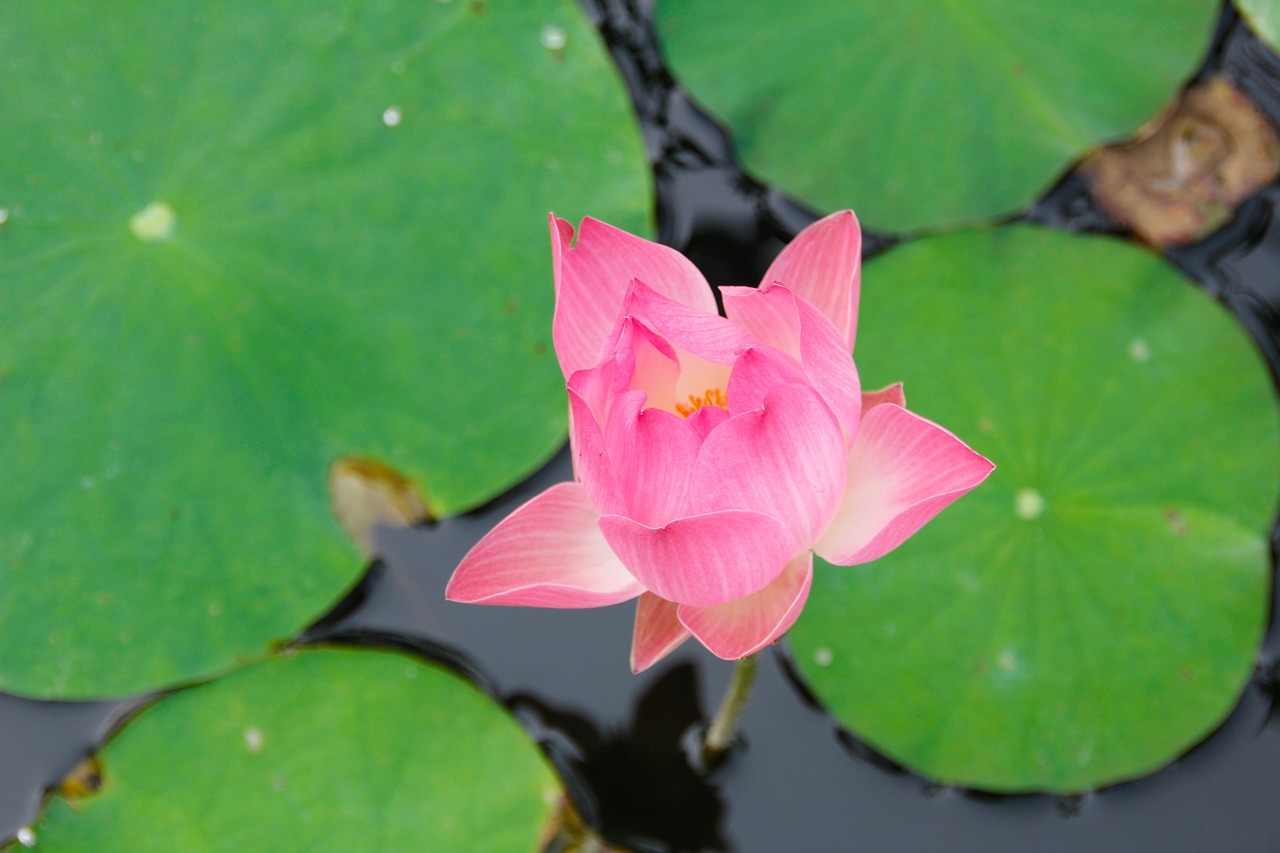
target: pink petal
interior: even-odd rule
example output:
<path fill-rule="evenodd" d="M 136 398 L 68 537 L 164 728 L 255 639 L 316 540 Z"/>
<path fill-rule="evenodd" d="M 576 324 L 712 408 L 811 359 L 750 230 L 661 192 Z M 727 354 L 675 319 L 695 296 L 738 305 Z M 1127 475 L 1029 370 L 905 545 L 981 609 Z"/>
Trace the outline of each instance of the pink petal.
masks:
<path fill-rule="evenodd" d="M 727 315 L 753 337 L 796 358 L 804 368 L 808 383 L 820 393 L 836 415 L 845 433 L 846 450 L 852 446 L 857 431 L 861 410 L 859 378 L 847 344 L 841 334 L 819 310 L 780 285 L 767 284 L 758 289 L 736 287 L 721 289 Z"/>
<path fill-rule="evenodd" d="M 801 299 L 796 299 L 801 322 L 801 361 L 811 383 L 835 414 L 844 431 L 846 451 L 850 448 L 855 440 L 861 417 L 861 389 L 859 376 L 847 344 L 828 320 L 813 306 Z"/>
<path fill-rule="evenodd" d="M 848 490 L 834 520 L 813 549 L 826 560 L 841 565 L 852 565 L 873 560 L 897 547 L 950 503 L 985 480 L 995 466 L 943 428 L 894 404 L 886 403 L 871 408 L 863 420 L 857 441 L 849 457 Z"/>
<path fill-rule="evenodd" d="M 576 480 L 582 484 L 589 501 L 601 514 L 625 511 L 625 506 L 612 469 L 603 430 L 585 401 L 573 388 L 569 388 L 569 427 L 571 455 Z"/>
<path fill-rule="evenodd" d="M 700 513 L 732 509 L 755 511 L 778 520 L 792 534 L 792 548 L 785 557 L 807 550 L 833 517 L 845 490 L 845 452 L 841 429 L 830 410 L 814 390 L 804 385 L 790 384 L 775 388 L 766 396 L 761 409 L 732 417 L 709 434 L 698 453 L 693 475 L 693 510 Z M 680 601 L 687 604 L 707 604 L 712 602 Z"/>
<path fill-rule="evenodd" d="M 631 319 L 631 378 L 628 387 L 646 392 L 649 406 L 673 412 L 677 396 L 677 386 L 681 373 L 681 365 L 678 355 L 669 343 L 637 321 Z"/>
<path fill-rule="evenodd" d="M 726 316 L 758 342 L 772 346 L 799 360 L 801 356 L 800 347 L 801 325 L 794 295 L 785 287 L 776 287 L 766 284 L 760 287 L 726 286 L 720 288 Z"/>
<path fill-rule="evenodd" d="M 730 415 L 729 410 L 715 406 L 704 406 L 688 417 L 686 422 L 697 438 L 700 446 L 713 429 L 729 419 Z"/>
<path fill-rule="evenodd" d="M 677 348 L 707 361 L 724 365 L 730 364 L 735 356 L 753 342 L 752 338 L 736 324 L 718 314 L 713 301 L 710 310 L 699 307 L 693 307 L 671 299 L 654 289 L 645 279 L 638 278 L 632 282 L 626 295 L 623 307 L 624 312 L 640 318 L 651 328 Z"/>
<path fill-rule="evenodd" d="M 690 636 L 690 631 L 676 618 L 678 605 L 646 591 L 638 599 L 631 654 L 631 669 L 634 674 L 645 670 L 672 652 Z"/>
<path fill-rule="evenodd" d="M 751 595 L 722 604 L 709 607 L 678 606 L 678 617 L 685 627 L 718 657 L 731 660 L 751 655 L 779 639 L 794 623 L 802 611 L 810 590 L 813 571 L 813 554 L 807 551 L 789 562 L 785 569 L 769 586 Z"/>
<path fill-rule="evenodd" d="M 576 371 L 594 366 L 599 360 L 600 352 L 616 322 L 628 287 L 633 278 L 641 278 L 666 297 L 704 312 L 716 313 L 716 303 L 711 289 L 695 266 L 679 252 L 635 236 L 588 217 L 583 220 L 576 245 L 570 246 L 574 232 L 571 224 L 552 215 L 550 221 L 556 304 L 553 326 L 553 339 L 562 370 L 566 378 Z"/>
<path fill-rule="evenodd" d="M 566 384 L 567 389 L 578 395 L 600 425 L 606 423 L 611 404 L 618 394 L 626 390 L 629 378 L 625 373 L 626 365 L 620 365 L 621 358 L 609 357 L 592 368 L 576 371 L 570 376 Z"/>
<path fill-rule="evenodd" d="M 816 308 L 833 323 L 845 344 L 846 351 L 852 351 L 855 338 L 860 285 L 861 241 L 860 225 L 851 210 L 832 214 L 806 228 L 783 249 L 764 275 L 762 286 L 778 281 Z"/>
<path fill-rule="evenodd" d="M 783 352 L 770 346 L 761 345 L 749 347 L 734 361 L 727 392 L 730 414 L 735 415 L 762 408 L 767 395 L 779 386 L 789 384 L 808 385 L 808 377 L 795 359 Z"/>
<path fill-rule="evenodd" d="M 861 396 L 862 411 L 864 415 L 867 411 L 875 406 L 888 403 L 905 408 L 905 398 L 903 388 L 903 383 L 899 382 L 874 391 L 864 391 Z"/>
<path fill-rule="evenodd" d="M 659 527 L 674 519 L 687 514 L 690 479 L 700 440 L 679 416 L 656 408 L 644 408 L 646 397 L 642 391 L 628 391 L 615 400 L 605 431 L 605 441 L 615 483 L 622 498 L 623 514 L 646 526 Z"/>
<path fill-rule="evenodd" d="M 643 587 L 630 575 L 602 537 L 597 526 L 598 514 L 579 483 L 563 483 L 553 486 L 519 507 L 477 543 L 462 560 L 446 587 L 446 599 L 460 602 L 565 608 L 594 607 L 629 600 L 643 592 Z"/>
<path fill-rule="evenodd" d="M 622 515 L 606 515 L 600 518 L 599 527 L 605 538 L 625 566 L 648 589 L 661 597 L 678 603 L 702 606 L 717 604 L 748 595 L 764 587 L 780 573 L 793 552 L 791 533 L 777 521 L 760 513 L 730 510 L 677 519 L 660 528 L 651 528 Z"/>

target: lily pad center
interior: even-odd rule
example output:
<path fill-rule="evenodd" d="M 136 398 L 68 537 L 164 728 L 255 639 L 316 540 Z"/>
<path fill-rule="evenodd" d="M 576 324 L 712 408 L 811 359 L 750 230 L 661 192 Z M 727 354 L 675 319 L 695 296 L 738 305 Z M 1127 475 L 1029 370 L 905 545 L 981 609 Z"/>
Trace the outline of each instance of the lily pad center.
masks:
<path fill-rule="evenodd" d="M 1042 515 L 1046 507 L 1046 502 L 1042 494 L 1034 488 L 1024 488 L 1017 491 L 1015 498 L 1015 513 L 1021 519 L 1028 521 L 1033 521 Z"/>
<path fill-rule="evenodd" d="M 172 208 L 164 201 L 153 201 L 129 219 L 129 229 L 138 240 L 145 242 L 156 242 L 170 239 L 173 235 L 176 223 L 176 216 Z"/>

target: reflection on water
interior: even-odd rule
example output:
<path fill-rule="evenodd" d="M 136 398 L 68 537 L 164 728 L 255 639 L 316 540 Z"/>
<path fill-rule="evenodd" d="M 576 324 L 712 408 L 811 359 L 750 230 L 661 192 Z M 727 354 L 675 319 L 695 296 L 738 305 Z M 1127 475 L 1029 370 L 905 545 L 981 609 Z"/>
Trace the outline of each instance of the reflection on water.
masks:
<path fill-rule="evenodd" d="M 633 677 L 627 664 L 632 612 L 629 606 L 565 611 L 456 605 L 443 600 L 444 583 L 467 548 L 518 504 L 572 473 L 564 451 L 531 479 L 478 512 L 412 529 L 382 531 L 376 542 L 380 555 L 362 584 L 303 639 L 392 646 L 455 665 L 512 707 L 560 766 L 581 813 L 611 839 L 641 850 L 729 850 L 747 853 L 827 849 L 1024 851 L 1269 849 L 1280 835 L 1274 791 L 1280 776 L 1280 722 L 1276 718 L 1280 636 L 1274 621 L 1261 654 L 1257 677 L 1224 727 L 1182 759 L 1151 777 L 1083 797 L 996 797 L 939 786 L 905 771 L 835 724 L 790 673 L 783 645 L 768 654 L 742 724 L 747 749 L 705 782 L 686 767 L 682 742 L 725 688 L 732 667 L 689 643 L 651 671 Z M 741 174 L 722 129 L 696 110 L 663 67 L 639 0 L 583 0 L 604 33 L 631 89 L 655 169 L 661 238 L 691 256 L 715 283 L 756 282 L 783 243 L 817 216 L 783 195 Z M 12 838 L 36 813 L 42 790 L 76 766 L 137 703 L 42 703 L 0 695 L 0 837 Z M 1280 362 L 1280 187 L 1271 186 L 1244 204 L 1231 222 L 1202 241 L 1170 252 L 1169 259 L 1223 301 L 1255 336 L 1275 371 Z M 1201 77 L 1222 73 L 1243 90 L 1273 122 L 1280 123 L 1280 60 L 1259 44 L 1228 8 Z M 1022 217 L 1056 228 L 1121 235 L 1125 228 L 1100 209 L 1083 179 L 1070 172 Z M 889 236 L 867 235 L 869 255 L 893 244 Z M 543 44 L 554 51 L 556 34 L 543 32 Z"/>
<path fill-rule="evenodd" d="M 603 727 L 588 714 L 554 708 L 536 696 L 520 694 L 510 697 L 509 705 L 546 749 L 564 778 L 583 817 L 593 826 L 606 828 L 609 840 L 636 851 L 671 849 L 722 851 L 727 849 L 720 832 L 723 805 L 713 779 L 710 783 L 691 768 L 685 749 L 689 736 L 698 734 L 705 719 L 697 686 L 698 670 L 688 662 L 664 669 L 638 697 L 629 721 L 618 727 Z"/>

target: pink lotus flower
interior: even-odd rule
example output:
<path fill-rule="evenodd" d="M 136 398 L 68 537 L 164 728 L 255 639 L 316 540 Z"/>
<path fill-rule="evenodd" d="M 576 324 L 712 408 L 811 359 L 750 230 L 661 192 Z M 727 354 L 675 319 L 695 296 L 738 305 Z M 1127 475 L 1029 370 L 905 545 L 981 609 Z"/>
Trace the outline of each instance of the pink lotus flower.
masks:
<path fill-rule="evenodd" d="M 815 552 L 833 564 L 852 565 L 872 560 L 897 547 L 943 508 L 984 480 L 994 466 L 945 429 L 906 410 L 901 385 L 863 394 L 852 357 L 859 289 L 861 231 L 852 212 L 844 210 L 806 228 L 775 260 L 758 288 L 722 287 L 725 316 L 719 316 L 712 290 L 698 270 L 680 254 L 587 217 L 574 246 L 572 225 L 552 216 L 551 230 L 556 299 L 553 339 L 568 391 L 575 482 L 557 484 L 518 508 L 470 550 L 447 585 L 447 598 L 463 602 L 569 608 L 607 605 L 638 598 L 631 659 L 633 672 L 648 668 L 692 635 L 722 659 L 743 659 L 775 641 L 795 622 L 808 598 Z"/>

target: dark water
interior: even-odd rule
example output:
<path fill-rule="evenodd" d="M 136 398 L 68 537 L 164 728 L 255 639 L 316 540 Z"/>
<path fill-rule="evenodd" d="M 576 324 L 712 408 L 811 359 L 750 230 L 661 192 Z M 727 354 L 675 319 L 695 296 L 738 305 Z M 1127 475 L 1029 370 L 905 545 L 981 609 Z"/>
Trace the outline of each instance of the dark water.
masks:
<path fill-rule="evenodd" d="M 1223 727 L 1176 763 L 1150 777 L 1082 797 L 999 797 L 939 787 L 894 766 L 836 726 L 791 678 L 784 643 L 767 652 L 743 726 L 744 748 L 707 782 L 687 768 L 681 743 L 720 698 L 732 668 L 691 642 L 649 672 L 633 677 L 627 667 L 632 607 L 563 611 L 454 605 L 443 601 L 444 582 L 466 550 L 512 508 L 547 486 L 572 475 L 564 452 L 530 480 L 476 513 L 415 530 L 389 531 L 381 539 L 383 557 L 349 598 L 303 638 L 399 647 L 458 665 L 510 705 L 557 762 L 584 815 L 610 837 L 639 851 L 718 850 L 763 853 L 786 851 L 1275 851 L 1280 843 L 1280 631 L 1273 620 L 1253 681 Z M 816 215 L 778 192 L 748 179 L 736 165 L 725 133 L 691 104 L 663 67 L 648 27 L 648 4 L 637 0 L 583 0 L 608 41 L 632 91 L 655 167 L 661 239 L 689 254 L 714 283 L 755 282 L 779 248 Z M 36 816 L 42 792 L 103 739 L 135 703 L 41 703 L 0 695 L 0 838 L 10 837 Z M 1170 259 L 1232 309 L 1280 373 L 1280 187 L 1271 186 L 1244 204 L 1233 222 L 1199 243 L 1170 253 Z M 1201 73 L 1225 73 L 1280 125 L 1280 60 L 1256 41 L 1228 7 Z M 1123 235 L 1123 229 L 1098 209 L 1083 181 L 1070 172 L 1022 218 L 1061 228 Z M 893 244 L 889 236 L 868 235 L 869 254 Z"/>

